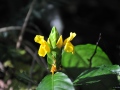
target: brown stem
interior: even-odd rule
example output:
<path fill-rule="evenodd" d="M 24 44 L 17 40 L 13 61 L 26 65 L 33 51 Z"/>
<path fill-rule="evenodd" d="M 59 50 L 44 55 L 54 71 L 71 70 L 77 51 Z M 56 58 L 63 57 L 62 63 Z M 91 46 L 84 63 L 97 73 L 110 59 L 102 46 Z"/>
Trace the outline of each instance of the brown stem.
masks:
<path fill-rule="evenodd" d="M 21 44 L 23 37 L 23 33 L 24 35 L 25 29 L 26 27 L 31 14 L 33 9 L 34 3 L 35 5 L 36 0 L 33 0 L 31 4 L 30 8 L 27 14 L 24 22 L 19 36 L 18 39 L 17 43 L 16 44 L 16 48 L 19 48 Z"/>

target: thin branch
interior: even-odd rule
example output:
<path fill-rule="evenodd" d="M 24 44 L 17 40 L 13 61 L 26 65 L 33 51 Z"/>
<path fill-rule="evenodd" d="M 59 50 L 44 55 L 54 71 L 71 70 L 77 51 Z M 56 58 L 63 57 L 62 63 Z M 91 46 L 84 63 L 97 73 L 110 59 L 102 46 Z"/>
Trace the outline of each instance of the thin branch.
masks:
<path fill-rule="evenodd" d="M 0 28 L 0 33 L 3 32 L 9 31 L 12 30 L 19 30 L 23 27 L 19 26 L 8 26 L 10 27 L 6 27 Z"/>
<path fill-rule="evenodd" d="M 28 46 L 24 46 L 25 50 L 35 59 L 38 64 L 41 64 L 40 60 L 36 57 L 35 57 L 34 53 Z"/>
<path fill-rule="evenodd" d="M 37 32 L 36 34 L 40 34 L 43 35 L 42 30 L 40 30 L 38 26 L 33 23 L 30 23 L 30 26 L 34 27 Z"/>
<path fill-rule="evenodd" d="M 99 35 L 98 42 L 97 40 L 95 50 L 93 54 L 90 58 L 89 60 L 90 64 L 89 68 L 93 67 L 92 66 L 92 60 L 97 51 L 97 49 L 99 42 L 101 38 L 101 32 Z"/>
<path fill-rule="evenodd" d="M 22 29 L 22 27 L 20 26 L 10 26 L 6 27 L 0 28 L 0 33 L 5 32 L 11 31 L 14 30 L 18 30 L 18 31 Z M 28 32 L 36 35 L 38 32 L 39 31 L 35 28 L 35 30 L 33 30 L 30 28 L 26 28 L 27 33 Z M 35 31 L 36 29 L 37 31 Z"/>
<path fill-rule="evenodd" d="M 21 44 L 23 37 L 23 33 L 24 35 L 25 29 L 26 27 L 31 14 L 33 9 L 34 3 L 35 5 L 36 0 L 33 0 L 32 2 L 29 10 L 26 17 L 22 27 L 20 35 L 19 34 L 18 40 L 16 44 L 16 48 L 19 48 Z"/>
<path fill-rule="evenodd" d="M 46 63 L 44 61 L 46 61 L 42 58 L 37 56 L 37 54 L 34 55 L 35 52 L 37 52 L 37 51 L 33 52 L 28 46 L 24 46 L 25 50 L 34 58 L 34 60 L 36 60 L 37 63 L 41 65 L 42 64 L 45 67 L 46 71 L 48 71 Z M 40 61 L 41 61 L 41 62 Z M 41 63 L 42 62 L 42 63 Z"/>

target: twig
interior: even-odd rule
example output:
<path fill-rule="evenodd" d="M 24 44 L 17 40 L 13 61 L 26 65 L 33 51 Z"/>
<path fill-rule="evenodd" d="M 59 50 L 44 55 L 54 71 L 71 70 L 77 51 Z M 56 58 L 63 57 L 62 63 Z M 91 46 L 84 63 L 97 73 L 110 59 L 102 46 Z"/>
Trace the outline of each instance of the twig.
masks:
<path fill-rule="evenodd" d="M 33 0 L 32 2 L 29 10 L 26 17 L 22 27 L 20 35 L 19 34 L 18 40 L 16 44 L 16 48 L 19 48 L 21 44 L 23 37 L 23 33 L 24 35 L 25 29 L 26 27 L 31 14 L 33 9 L 34 3 L 35 5 L 36 0 Z"/>
<path fill-rule="evenodd" d="M 38 52 L 36 51 L 34 52 L 27 46 L 25 45 L 24 47 L 27 52 L 34 58 L 34 61 L 35 59 L 37 63 L 41 65 L 42 64 L 45 68 L 48 73 L 48 71 L 47 66 L 45 62 L 44 63 L 45 60 L 40 57 L 37 56 L 37 54 L 34 55 L 35 52 Z"/>
<path fill-rule="evenodd" d="M 39 34 L 43 35 L 42 31 L 40 30 L 38 26 L 33 23 L 30 23 L 30 27 L 31 26 L 34 28 L 36 28 L 34 29 L 38 32 L 35 34 Z"/>
<path fill-rule="evenodd" d="M 92 59 L 94 56 L 96 54 L 98 45 L 101 38 L 101 32 L 99 35 L 98 42 L 97 40 L 95 50 L 93 54 L 90 58 L 89 60 L 90 64 L 89 68 L 93 67 L 92 66 Z"/>
<path fill-rule="evenodd" d="M 9 31 L 16 30 L 18 31 L 22 29 L 22 27 L 20 26 L 10 26 L 6 27 L 0 28 L 0 33 Z M 30 28 L 26 28 L 27 33 L 28 32 L 36 35 L 38 32 L 38 31 L 36 27 L 35 30 L 33 30 Z M 37 31 L 35 31 L 36 29 Z"/>
<path fill-rule="evenodd" d="M 10 26 L 6 27 L 0 28 L 0 33 L 3 32 L 9 31 L 12 30 L 20 30 L 21 28 L 21 26 Z"/>
<path fill-rule="evenodd" d="M 41 64 L 40 60 L 36 57 L 35 57 L 34 53 L 28 46 L 24 46 L 25 50 L 35 59 L 38 64 Z"/>

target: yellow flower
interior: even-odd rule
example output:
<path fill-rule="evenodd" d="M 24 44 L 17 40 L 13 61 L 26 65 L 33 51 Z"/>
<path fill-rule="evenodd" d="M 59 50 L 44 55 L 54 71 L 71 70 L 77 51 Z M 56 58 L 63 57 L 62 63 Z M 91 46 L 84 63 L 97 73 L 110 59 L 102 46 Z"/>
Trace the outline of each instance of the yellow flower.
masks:
<path fill-rule="evenodd" d="M 54 64 L 52 64 L 51 71 L 49 72 L 52 72 L 52 76 L 56 70 L 57 72 L 56 65 Z"/>
<path fill-rule="evenodd" d="M 34 39 L 34 41 L 40 44 L 41 44 L 39 49 L 38 52 L 39 55 L 45 57 L 45 56 L 49 51 L 50 53 L 50 48 L 48 44 L 44 39 L 44 36 L 38 35 L 36 35 Z"/>
<path fill-rule="evenodd" d="M 57 45 L 58 48 L 61 48 L 63 46 L 63 42 L 62 35 L 61 35 L 58 40 L 56 45 Z"/>
<path fill-rule="evenodd" d="M 64 50 L 67 52 L 72 52 L 73 54 L 74 50 L 74 47 L 71 42 L 67 42 L 64 47 Z"/>
<path fill-rule="evenodd" d="M 64 50 L 67 52 L 72 52 L 73 54 L 74 50 L 74 47 L 70 41 L 72 41 L 75 36 L 76 36 L 76 33 L 73 33 L 71 32 L 69 37 L 68 38 L 64 40 L 64 43 L 61 35 L 58 40 L 56 45 L 57 45 L 58 48 L 62 48 L 60 47 L 64 46 Z"/>

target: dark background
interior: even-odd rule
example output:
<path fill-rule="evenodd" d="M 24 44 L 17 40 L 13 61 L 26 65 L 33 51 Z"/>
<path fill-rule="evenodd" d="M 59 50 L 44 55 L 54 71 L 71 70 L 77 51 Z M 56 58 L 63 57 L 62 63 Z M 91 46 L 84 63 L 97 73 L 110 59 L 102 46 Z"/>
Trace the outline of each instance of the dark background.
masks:
<path fill-rule="evenodd" d="M 56 26 L 60 33 L 61 34 L 62 34 L 64 38 L 68 37 L 70 32 L 75 32 L 78 34 L 77 35 L 73 41 L 74 45 L 91 43 L 92 44 L 96 44 L 97 40 L 98 42 L 99 35 L 101 32 L 101 39 L 99 43 L 99 45 L 108 56 L 114 65 L 115 64 L 119 64 L 120 66 L 120 0 L 36 0 L 32 13 L 27 24 L 27 28 L 33 31 L 36 31 L 36 33 L 32 33 L 25 31 L 23 38 L 23 41 L 26 40 L 30 42 L 38 48 L 40 46 L 34 42 L 34 38 L 36 34 L 40 34 L 45 36 L 46 39 L 48 37 L 51 30 L 52 26 Z M 32 0 L 0 0 L 0 28 L 4 27 L 13 26 L 22 26 L 24 22 L 24 20 L 27 14 L 29 9 L 32 2 Z M 0 34 L 0 43 L 3 44 L 7 45 L 11 44 L 13 39 L 7 38 L 6 39 L 6 35 L 10 36 L 8 32 L 5 32 Z M 14 31 L 11 35 L 10 37 L 16 36 L 14 38 L 16 43 L 18 36 L 20 32 L 16 32 Z M 3 53 L 1 50 L 0 52 L 1 56 Z M 26 63 L 30 63 L 32 62 L 28 62 Z"/>
<path fill-rule="evenodd" d="M 120 24 L 119 26 L 120 20 L 120 5 L 119 7 L 120 1 L 118 0 L 56 0 L 37 0 L 34 7 L 27 26 L 33 29 L 35 29 L 33 25 L 32 24 L 36 25 L 41 32 L 47 37 L 49 35 L 51 28 L 54 24 L 51 25 L 51 22 L 55 20 L 59 20 L 57 21 L 61 23 L 55 24 L 60 27 L 60 31 L 64 38 L 69 36 L 69 32 L 76 32 L 77 36 L 73 42 L 75 45 L 80 44 L 88 44 L 86 43 L 96 44 L 97 41 L 100 33 L 102 34 L 102 38 L 99 43 L 99 45 L 108 55 L 111 60 L 114 64 L 120 64 L 120 59 L 119 61 L 120 55 Z M 25 18 L 30 6 L 31 1 L 33 0 L 0 0 L 0 27 L 15 26 L 15 25 L 20 26 L 23 24 Z M 31 40 L 35 36 L 28 33 L 25 33 L 25 37 L 29 40 L 34 43 L 35 42 Z M 30 36 L 29 37 L 29 38 L 26 37 Z"/>

